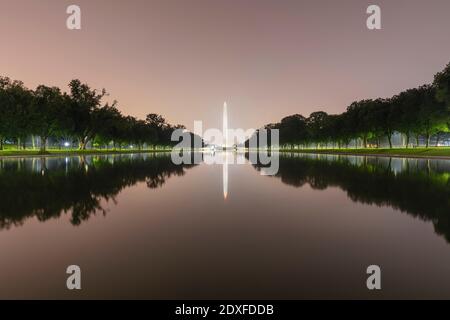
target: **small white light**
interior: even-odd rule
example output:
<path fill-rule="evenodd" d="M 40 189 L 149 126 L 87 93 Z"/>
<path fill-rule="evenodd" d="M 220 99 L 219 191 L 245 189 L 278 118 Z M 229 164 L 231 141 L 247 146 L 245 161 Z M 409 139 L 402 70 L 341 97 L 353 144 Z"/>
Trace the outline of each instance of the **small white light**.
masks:
<path fill-rule="evenodd" d="M 70 143 L 69 142 L 65 142 L 64 145 L 65 147 L 69 147 L 70 145 Z"/>

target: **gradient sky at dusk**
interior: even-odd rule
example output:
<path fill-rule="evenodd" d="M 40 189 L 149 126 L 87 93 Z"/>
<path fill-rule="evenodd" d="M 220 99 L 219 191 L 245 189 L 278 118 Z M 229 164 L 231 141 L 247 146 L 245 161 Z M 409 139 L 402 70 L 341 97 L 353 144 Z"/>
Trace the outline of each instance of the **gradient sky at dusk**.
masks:
<path fill-rule="evenodd" d="M 0 0 L 0 38 L 2 42 L 0 74 L 23 81 L 30 89 L 39 84 L 55 85 L 67 90 L 67 83 L 74 78 L 79 78 L 97 88 L 105 87 L 110 94 L 109 100 L 117 99 L 122 112 L 142 118 L 150 112 L 162 114 L 171 124 L 181 123 L 192 129 L 194 120 L 203 120 L 207 127 L 221 127 L 222 103 L 228 101 L 230 127 L 255 128 L 294 113 L 300 113 L 307 116 L 313 111 L 322 110 L 332 113 L 341 113 L 353 100 L 391 96 L 402 90 L 431 82 L 434 74 L 450 62 L 450 0 L 370 0 L 164 0 L 69 0 Z M 369 4 L 379 4 L 382 10 L 382 31 L 369 31 L 366 27 L 366 9 Z M 71 31 L 66 28 L 66 7 L 75 3 L 82 8 L 82 31 Z"/>

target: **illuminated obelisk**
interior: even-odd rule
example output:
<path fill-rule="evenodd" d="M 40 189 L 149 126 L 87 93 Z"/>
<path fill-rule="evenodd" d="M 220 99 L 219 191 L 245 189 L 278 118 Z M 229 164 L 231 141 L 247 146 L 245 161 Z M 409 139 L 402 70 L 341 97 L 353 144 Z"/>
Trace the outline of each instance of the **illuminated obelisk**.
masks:
<path fill-rule="evenodd" d="M 223 111 L 223 149 L 226 149 L 228 146 L 228 128 L 227 109 L 227 104 L 228 103 L 224 102 Z"/>
<path fill-rule="evenodd" d="M 227 109 L 227 105 L 225 101 L 223 108 L 223 144 L 222 149 L 226 151 L 228 144 L 228 128 Z M 224 158 L 223 169 L 223 189 L 224 199 L 227 199 L 228 189 L 228 157 L 227 153 L 222 154 Z"/>

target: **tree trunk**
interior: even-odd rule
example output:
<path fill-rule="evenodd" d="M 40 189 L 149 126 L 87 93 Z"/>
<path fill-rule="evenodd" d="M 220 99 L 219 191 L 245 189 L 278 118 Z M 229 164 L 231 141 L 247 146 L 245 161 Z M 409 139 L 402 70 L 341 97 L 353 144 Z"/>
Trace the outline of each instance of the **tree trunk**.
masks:
<path fill-rule="evenodd" d="M 390 133 L 387 135 L 390 148 L 391 150 L 392 148 L 392 136 Z"/>
<path fill-rule="evenodd" d="M 363 137 L 363 145 L 366 150 L 367 147 L 367 137 L 365 134 Z"/>
<path fill-rule="evenodd" d="M 3 150 L 3 137 L 0 137 L 0 150 Z"/>
<path fill-rule="evenodd" d="M 79 150 L 86 150 L 86 146 L 88 142 L 88 141 L 87 137 L 85 137 L 79 140 Z"/>
<path fill-rule="evenodd" d="M 406 134 L 406 148 L 410 147 L 409 146 L 410 137 L 409 132 Z"/>
<path fill-rule="evenodd" d="M 40 137 L 41 141 L 40 150 L 41 152 L 45 152 L 46 151 L 47 137 L 42 136 Z"/>
<path fill-rule="evenodd" d="M 437 133 L 436 139 L 436 143 L 435 146 L 438 147 L 440 137 L 440 133 Z"/>
<path fill-rule="evenodd" d="M 419 147 L 419 143 L 420 143 L 419 139 L 419 135 L 416 135 L 416 146 Z"/>
<path fill-rule="evenodd" d="M 426 136 L 426 148 L 429 148 L 430 139 L 430 135 L 427 131 Z"/>

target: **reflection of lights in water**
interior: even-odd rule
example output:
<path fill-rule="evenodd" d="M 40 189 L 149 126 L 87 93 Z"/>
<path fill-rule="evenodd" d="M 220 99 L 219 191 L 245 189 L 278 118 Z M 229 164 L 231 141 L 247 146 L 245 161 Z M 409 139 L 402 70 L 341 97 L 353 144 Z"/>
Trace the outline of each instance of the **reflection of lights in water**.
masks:
<path fill-rule="evenodd" d="M 225 152 L 223 155 L 224 156 L 223 167 L 223 191 L 224 199 L 227 199 L 228 191 L 228 153 Z M 228 146 L 228 127 L 227 108 L 227 104 L 228 103 L 224 102 L 223 109 L 223 147 L 226 149 Z"/>
<path fill-rule="evenodd" d="M 224 199 L 227 199 L 228 191 L 228 154 L 226 153 L 224 154 L 223 173 L 223 189 Z"/>
<path fill-rule="evenodd" d="M 223 196 L 225 200 L 228 198 L 229 182 L 229 169 L 230 165 L 239 164 L 243 164 L 247 162 L 243 154 L 238 154 L 233 151 L 220 151 L 216 153 L 209 152 L 205 152 L 204 155 L 203 162 L 208 165 L 212 165 L 214 164 L 218 165 L 222 165 L 222 178 Z"/>
<path fill-rule="evenodd" d="M 204 154 L 203 162 L 208 165 L 216 164 L 217 165 L 222 165 L 222 179 L 223 195 L 224 199 L 227 199 L 228 195 L 228 168 L 230 164 L 232 164 L 233 159 L 228 158 L 233 155 L 230 152 L 220 151 L 219 152 L 215 152 L 207 153 Z"/>
<path fill-rule="evenodd" d="M 228 127 L 227 110 L 227 104 L 228 103 L 224 102 L 223 111 L 223 147 L 228 147 Z"/>

